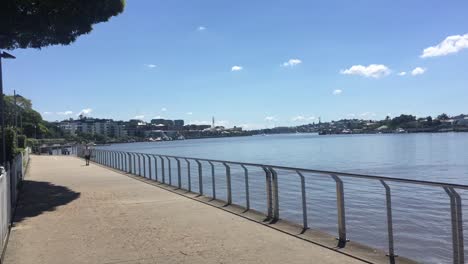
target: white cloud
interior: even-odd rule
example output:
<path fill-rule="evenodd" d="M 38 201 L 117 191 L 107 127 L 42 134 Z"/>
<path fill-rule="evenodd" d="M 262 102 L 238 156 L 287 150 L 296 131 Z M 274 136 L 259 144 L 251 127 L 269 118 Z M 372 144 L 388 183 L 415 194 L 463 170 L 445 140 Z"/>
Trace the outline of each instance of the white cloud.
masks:
<path fill-rule="evenodd" d="M 232 72 L 236 71 L 240 71 L 244 69 L 243 68 L 242 66 L 238 66 L 236 65 L 232 67 L 231 70 Z"/>
<path fill-rule="evenodd" d="M 189 115 L 193 115 L 193 112 L 188 112 L 185 114 Z"/>
<path fill-rule="evenodd" d="M 302 121 L 306 120 L 306 117 L 305 117 L 301 115 L 295 117 L 294 118 L 293 116 L 292 121 L 297 122 L 298 121 Z"/>
<path fill-rule="evenodd" d="M 199 26 L 197 29 L 197 31 L 205 31 L 206 29 L 206 27 L 204 26 Z"/>
<path fill-rule="evenodd" d="M 397 74 L 400 76 L 404 76 L 408 73 L 404 71 L 403 71 Z"/>
<path fill-rule="evenodd" d="M 266 119 L 265 120 L 270 122 L 273 121 L 277 121 L 276 117 L 272 116 L 268 116 L 264 118 Z"/>
<path fill-rule="evenodd" d="M 215 126 L 219 126 L 228 127 L 230 123 L 228 120 L 218 120 L 220 121 L 215 120 Z"/>
<path fill-rule="evenodd" d="M 149 68 L 154 68 L 158 66 L 154 64 L 153 64 L 145 64 L 145 66 Z"/>
<path fill-rule="evenodd" d="M 65 111 L 61 112 L 57 112 L 58 115 L 71 115 L 74 113 L 71 111 Z"/>
<path fill-rule="evenodd" d="M 157 116 L 155 116 L 154 119 L 164 119 L 164 117 L 159 115 Z"/>
<path fill-rule="evenodd" d="M 93 110 L 90 108 L 84 108 L 86 109 L 82 109 L 77 115 L 77 116 L 82 115 L 86 115 L 90 114 Z"/>
<path fill-rule="evenodd" d="M 282 66 L 285 67 L 293 67 L 297 65 L 302 63 L 303 62 L 299 59 L 289 59 L 288 61 L 283 63 Z"/>
<path fill-rule="evenodd" d="M 42 113 L 45 115 L 50 115 L 54 113 L 50 112 L 47 111 Z"/>
<path fill-rule="evenodd" d="M 300 115 L 293 117 L 291 120 L 295 122 L 310 120 L 314 120 L 317 119 L 313 116 L 307 117 L 303 115 Z"/>
<path fill-rule="evenodd" d="M 416 68 L 412 70 L 411 75 L 415 76 L 417 75 L 421 75 L 425 73 L 426 71 L 426 69 L 425 68 L 417 67 Z"/>
<path fill-rule="evenodd" d="M 263 124 L 259 124 L 247 123 L 245 124 L 241 124 L 237 127 L 241 127 L 245 130 L 254 130 L 261 129 L 265 128 L 265 125 Z"/>
<path fill-rule="evenodd" d="M 419 57 L 424 58 L 442 56 L 448 55 L 449 54 L 456 53 L 463 49 L 468 49 L 468 34 L 464 35 L 457 35 L 449 36 L 436 46 L 432 46 L 424 49 L 422 55 Z"/>
<path fill-rule="evenodd" d="M 388 75 L 392 72 L 390 70 L 387 66 L 380 64 L 372 64 L 367 66 L 359 65 L 354 65 L 348 69 L 342 70 L 340 72 L 341 74 L 352 75 L 358 75 L 366 77 L 376 78 L 380 78 Z"/>
<path fill-rule="evenodd" d="M 197 120 L 193 120 L 195 121 L 190 121 L 191 124 L 204 125 L 211 125 L 211 122 L 210 121 L 202 120 L 203 121 Z"/>
<path fill-rule="evenodd" d="M 133 118 L 136 119 L 140 120 L 144 119 L 145 116 L 143 115 L 138 115 Z"/>
<path fill-rule="evenodd" d="M 166 112 L 167 110 L 167 108 L 163 107 L 161 110 L 161 111 Z"/>
<path fill-rule="evenodd" d="M 376 114 L 372 112 L 363 112 L 365 113 L 361 113 L 360 116 L 361 118 L 366 119 L 370 119 L 376 117 Z"/>
<path fill-rule="evenodd" d="M 333 91 L 333 95 L 338 95 L 342 94 L 343 91 L 341 89 L 337 89 Z"/>

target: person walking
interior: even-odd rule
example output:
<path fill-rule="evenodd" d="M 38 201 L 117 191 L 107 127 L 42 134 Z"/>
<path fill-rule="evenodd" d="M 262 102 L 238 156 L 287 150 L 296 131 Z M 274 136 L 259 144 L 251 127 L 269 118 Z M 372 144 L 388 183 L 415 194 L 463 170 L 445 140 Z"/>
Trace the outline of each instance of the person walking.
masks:
<path fill-rule="evenodd" d="M 89 146 L 86 146 L 85 150 L 84 151 L 84 155 L 86 163 L 86 166 L 89 166 L 89 164 L 91 156 L 91 150 Z"/>

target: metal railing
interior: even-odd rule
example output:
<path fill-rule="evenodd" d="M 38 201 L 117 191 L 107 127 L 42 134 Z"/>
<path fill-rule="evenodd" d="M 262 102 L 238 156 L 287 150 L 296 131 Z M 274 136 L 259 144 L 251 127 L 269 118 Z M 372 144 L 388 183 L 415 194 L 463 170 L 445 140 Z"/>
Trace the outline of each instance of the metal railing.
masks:
<path fill-rule="evenodd" d="M 254 168 L 261 170 L 265 178 L 266 202 L 266 222 L 275 223 L 280 219 L 280 210 L 278 176 L 279 171 L 287 171 L 289 175 L 296 175 L 300 182 L 300 206 L 302 210 L 302 227 L 304 232 L 309 228 L 307 214 L 306 174 L 312 174 L 330 178 L 336 183 L 336 200 L 338 247 L 343 248 L 348 241 L 347 234 L 344 189 L 343 179 L 366 179 L 380 184 L 385 189 L 385 204 L 388 247 L 388 254 L 390 263 L 395 263 L 395 255 L 392 209 L 392 191 L 388 183 L 401 183 L 422 186 L 428 186 L 443 189 L 448 196 L 450 203 L 450 211 L 452 239 L 453 263 L 464 263 L 464 245 L 462 211 L 462 205 L 461 198 L 457 190 L 468 190 L 468 186 L 464 185 L 406 179 L 317 170 L 271 165 L 218 160 L 142 153 L 115 151 L 94 149 L 91 160 L 103 165 L 108 166 L 129 173 L 147 178 L 201 195 L 207 195 L 203 188 L 203 180 L 204 164 L 209 168 L 211 184 L 211 197 L 218 200 L 216 185 L 217 180 L 222 179 L 226 181 L 226 205 L 231 205 L 233 201 L 231 170 L 233 166 L 238 166 L 243 172 L 245 188 L 245 209 L 250 211 L 251 203 L 249 181 L 250 171 Z M 187 187 L 182 186 L 182 165 L 185 161 Z M 174 161 L 177 168 L 177 185 L 173 184 L 172 166 Z M 194 191 L 192 187 L 192 178 L 195 176 L 198 182 L 198 190 Z M 223 169 L 225 175 L 216 175 L 214 167 Z M 197 168 L 197 175 L 193 174 L 191 170 L 194 164 Z M 79 149 L 78 156 L 83 156 L 83 149 Z"/>
<path fill-rule="evenodd" d="M 0 166 L 0 262 L 1 264 L 4 250 L 10 230 L 10 226 L 13 220 L 13 213 L 18 197 L 19 185 L 24 178 L 29 160 L 30 149 L 26 148 L 24 152 L 17 155 L 11 162 L 7 162 L 6 168 Z"/>

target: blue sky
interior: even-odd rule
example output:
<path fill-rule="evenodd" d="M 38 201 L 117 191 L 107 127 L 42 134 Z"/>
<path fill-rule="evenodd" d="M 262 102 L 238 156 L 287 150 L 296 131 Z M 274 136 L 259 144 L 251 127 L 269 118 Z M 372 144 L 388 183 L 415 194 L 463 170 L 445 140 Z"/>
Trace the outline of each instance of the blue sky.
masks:
<path fill-rule="evenodd" d="M 34 107 L 49 121 L 73 117 L 84 110 L 89 116 L 127 120 L 138 116 L 147 120 L 159 116 L 166 118 L 180 118 L 189 123 L 208 123 L 213 115 L 220 125 L 242 125 L 247 128 L 270 127 L 274 125 L 293 125 L 314 122 L 320 117 L 324 120 L 334 120 L 353 117 L 378 119 L 405 113 L 421 116 L 434 115 L 444 112 L 451 114 L 468 113 L 468 28 L 468 1 L 395 0 L 391 1 L 304 1 L 293 0 L 283 1 L 157 0 L 128 0 L 124 13 L 106 23 L 97 24 L 90 34 L 81 37 L 70 46 L 55 46 L 38 50 L 29 49 L 11 51 L 18 59 L 4 61 L 4 81 L 6 93 L 11 94 L 14 88 L 21 94 L 33 100 Z"/>

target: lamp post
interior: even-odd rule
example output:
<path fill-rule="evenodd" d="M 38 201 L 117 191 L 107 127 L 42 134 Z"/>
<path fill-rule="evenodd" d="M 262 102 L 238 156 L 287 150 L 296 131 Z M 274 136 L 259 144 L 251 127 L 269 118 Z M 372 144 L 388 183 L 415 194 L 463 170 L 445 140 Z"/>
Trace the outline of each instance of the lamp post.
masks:
<path fill-rule="evenodd" d="M 16 58 L 12 55 L 8 53 L 0 51 L 0 108 L 1 116 L 2 136 L 2 158 L 0 162 L 4 167 L 6 160 L 6 148 L 5 125 L 4 106 L 4 96 L 3 89 L 2 68 L 2 60 L 3 58 L 8 59 L 14 59 Z"/>

